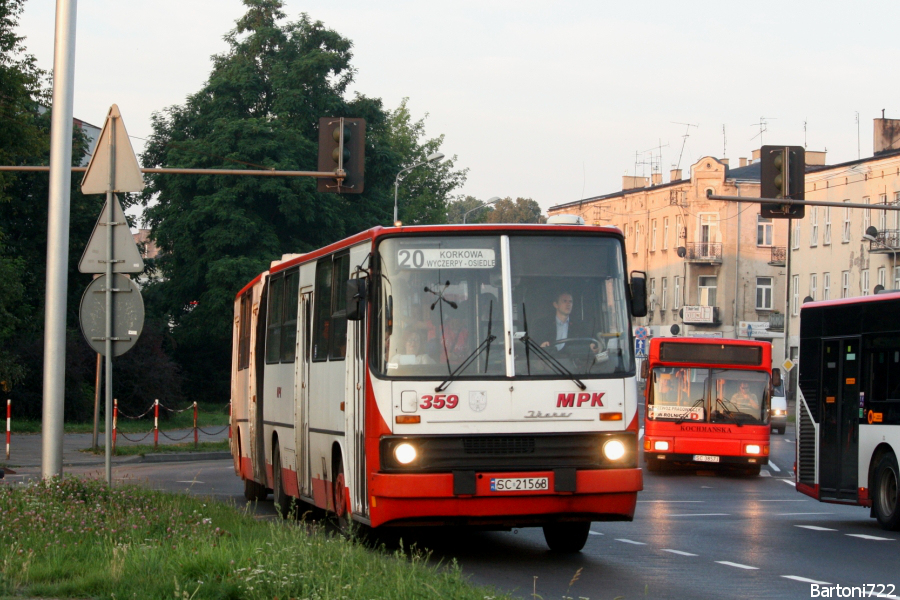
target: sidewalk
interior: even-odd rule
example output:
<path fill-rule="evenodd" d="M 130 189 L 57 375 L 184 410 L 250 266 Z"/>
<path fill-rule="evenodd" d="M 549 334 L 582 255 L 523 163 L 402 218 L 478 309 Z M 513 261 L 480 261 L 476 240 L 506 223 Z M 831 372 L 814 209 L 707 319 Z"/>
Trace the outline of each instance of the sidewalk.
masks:
<path fill-rule="evenodd" d="M 40 471 L 42 462 L 43 442 L 43 434 L 12 434 L 10 442 L 10 458 L 6 461 L 4 449 L 0 454 L 0 461 L 13 471 L 20 473 Z M 67 467 L 87 467 L 105 464 L 105 455 L 81 452 L 91 447 L 93 435 L 89 433 L 63 434 L 63 470 Z M 111 456 L 112 465 L 125 463 L 220 459 L 232 457 L 228 451 L 212 452 L 181 452 L 166 454 L 119 456 Z M 162 450 L 167 445 L 193 442 L 193 428 L 160 431 L 159 445 Z M 117 437 L 116 447 L 135 445 L 153 445 L 152 434 L 143 439 L 143 434 L 127 434 L 135 442 L 124 438 L 120 431 Z M 212 442 L 227 439 L 229 430 L 221 426 L 208 428 L 212 433 L 199 432 L 199 442 Z M 103 449 L 105 438 L 102 432 L 98 439 L 99 448 Z"/>

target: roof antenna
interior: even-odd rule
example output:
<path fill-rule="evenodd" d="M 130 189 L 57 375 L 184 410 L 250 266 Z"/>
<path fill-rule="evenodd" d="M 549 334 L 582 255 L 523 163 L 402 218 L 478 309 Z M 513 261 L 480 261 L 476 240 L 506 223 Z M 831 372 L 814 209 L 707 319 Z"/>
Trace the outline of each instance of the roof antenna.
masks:
<path fill-rule="evenodd" d="M 683 142 L 677 165 L 676 164 L 676 169 L 680 169 L 680 164 L 683 154 L 684 149 L 689 133 L 690 127 L 698 128 L 700 126 L 697 124 L 690 124 L 686 123 L 672 122 L 675 124 L 685 125 L 686 129 L 685 134 L 681 137 L 683 137 Z"/>

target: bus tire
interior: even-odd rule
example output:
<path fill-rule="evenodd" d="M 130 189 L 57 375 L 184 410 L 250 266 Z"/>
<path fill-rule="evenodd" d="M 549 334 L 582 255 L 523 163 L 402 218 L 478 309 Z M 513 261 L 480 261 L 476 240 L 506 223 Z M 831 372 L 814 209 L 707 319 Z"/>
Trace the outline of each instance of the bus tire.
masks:
<path fill-rule="evenodd" d="M 759 476 L 761 472 L 761 465 L 751 465 L 745 471 L 748 476 Z"/>
<path fill-rule="evenodd" d="M 900 481 L 900 471 L 896 457 L 891 451 L 881 457 L 876 468 L 873 484 L 873 505 L 875 516 L 880 526 L 885 530 L 900 530 L 900 491 L 898 491 L 898 481 Z"/>
<path fill-rule="evenodd" d="M 348 506 L 346 492 L 346 488 L 344 472 L 342 460 L 338 457 L 337 466 L 334 472 L 334 478 L 332 483 L 333 503 L 337 526 L 343 535 L 349 535 L 350 531 L 350 523 Z"/>
<path fill-rule="evenodd" d="M 554 523 L 543 525 L 543 531 L 545 540 L 550 550 L 560 553 L 576 553 L 581 551 L 585 545 L 588 538 L 591 522 L 565 522 L 563 523 Z"/>
<path fill-rule="evenodd" d="M 280 446 L 276 440 L 273 446 L 273 500 L 276 510 L 284 519 L 289 517 L 292 509 L 291 498 L 284 492 L 282 465 L 280 450 Z"/>
<path fill-rule="evenodd" d="M 244 479 L 244 496 L 249 501 L 258 501 L 265 500 L 268 494 L 267 488 L 262 484 L 257 483 L 251 479 Z"/>

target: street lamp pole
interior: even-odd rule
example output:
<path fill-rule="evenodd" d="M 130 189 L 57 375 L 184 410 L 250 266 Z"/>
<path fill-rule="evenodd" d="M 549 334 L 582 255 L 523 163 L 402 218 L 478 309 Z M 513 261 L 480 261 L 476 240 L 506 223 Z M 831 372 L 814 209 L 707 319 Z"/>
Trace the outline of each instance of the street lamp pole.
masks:
<path fill-rule="evenodd" d="M 463 224 L 466 224 L 466 219 L 467 215 L 476 210 L 483 208 L 488 205 L 493 204 L 500 200 L 500 197 L 493 197 L 488 200 L 484 202 L 464 213 L 463 218 Z"/>
<path fill-rule="evenodd" d="M 439 152 L 437 152 L 430 155 L 423 161 L 419 162 L 401 170 L 397 175 L 395 179 L 394 207 L 393 214 L 393 222 L 397 224 L 398 218 L 398 194 L 400 177 L 405 173 L 425 164 L 442 159 L 445 155 Z"/>

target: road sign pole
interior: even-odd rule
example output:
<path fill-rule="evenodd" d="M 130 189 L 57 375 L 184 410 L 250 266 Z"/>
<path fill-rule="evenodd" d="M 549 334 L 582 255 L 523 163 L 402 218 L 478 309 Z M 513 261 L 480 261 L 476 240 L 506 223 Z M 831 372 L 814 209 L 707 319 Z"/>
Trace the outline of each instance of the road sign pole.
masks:
<path fill-rule="evenodd" d="M 109 152 L 109 184 L 107 194 L 107 244 L 105 304 L 106 308 L 105 345 L 105 377 L 106 381 L 105 410 L 105 477 L 108 485 L 112 486 L 111 467 L 112 397 L 112 338 L 113 316 L 112 312 L 113 276 L 113 247 L 115 220 L 113 203 L 115 199 L 113 192 L 115 185 L 115 172 L 116 158 L 115 154 L 116 126 L 116 118 L 112 117 L 110 121 Z"/>

